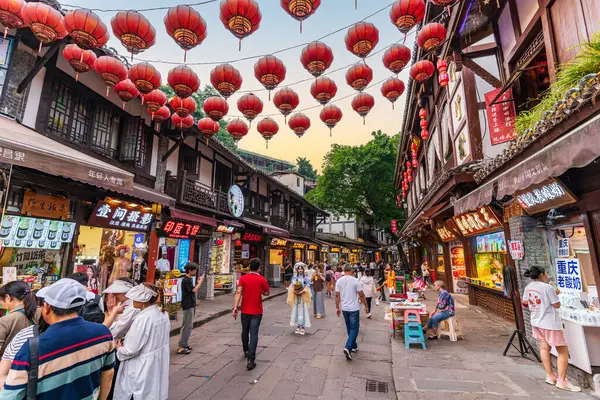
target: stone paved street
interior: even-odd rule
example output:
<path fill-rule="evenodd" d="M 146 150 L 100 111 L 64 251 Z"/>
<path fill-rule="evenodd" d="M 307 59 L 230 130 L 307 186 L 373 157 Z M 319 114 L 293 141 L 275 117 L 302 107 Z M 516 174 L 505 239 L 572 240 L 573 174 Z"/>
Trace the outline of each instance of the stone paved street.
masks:
<path fill-rule="evenodd" d="M 346 399 L 549 399 L 556 398 L 587 399 L 592 397 L 586 394 L 573 394 L 559 391 L 543 382 L 544 373 L 541 366 L 502 356 L 502 350 L 507 340 L 510 327 L 494 317 L 463 305 L 458 298 L 457 316 L 463 324 L 467 339 L 454 343 L 444 340 L 431 343 L 426 351 L 416 348 L 406 351 L 402 339 L 391 340 L 388 331 L 388 323 L 382 319 L 383 306 L 375 308 L 372 320 L 361 317 L 360 351 L 351 362 L 345 360 L 342 351 L 345 340 L 345 327 L 342 319 L 335 316 L 333 299 L 326 299 L 327 318 L 320 320 L 313 319 L 313 325 L 304 337 L 294 335 L 289 323 L 289 310 L 282 296 L 266 302 L 257 357 L 257 368 L 251 372 L 246 370 L 239 337 L 240 329 L 239 322 L 227 315 L 216 319 L 194 330 L 190 342 L 194 349 L 192 354 L 184 356 L 172 355 L 170 371 L 170 388 L 169 399 L 258 399 L 321 399 L 325 400 Z M 388 393 L 366 392 L 366 379 L 387 383 Z M 170 342 L 173 349 L 177 347 L 177 337 L 173 337 Z M 427 298 L 436 298 L 432 291 Z"/>

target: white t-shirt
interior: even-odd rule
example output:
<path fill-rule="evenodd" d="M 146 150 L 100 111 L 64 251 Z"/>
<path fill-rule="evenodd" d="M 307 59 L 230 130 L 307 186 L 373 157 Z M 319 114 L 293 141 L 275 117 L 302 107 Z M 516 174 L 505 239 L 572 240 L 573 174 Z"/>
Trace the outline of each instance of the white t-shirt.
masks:
<path fill-rule="evenodd" d="M 170 267 L 170 263 L 168 259 L 164 259 L 162 258 L 157 261 L 157 269 L 162 272 L 169 272 L 171 268 Z"/>
<path fill-rule="evenodd" d="M 562 327 L 559 312 L 552 305 L 560 302 L 554 288 L 550 285 L 543 282 L 535 281 L 528 284 L 524 291 L 523 300 L 528 302 L 528 307 L 531 313 L 531 326 L 549 330 L 562 330 Z"/>
<path fill-rule="evenodd" d="M 423 263 L 421 266 L 422 271 L 422 275 L 424 276 L 428 276 L 429 274 L 428 268 L 427 268 L 426 264 Z"/>
<path fill-rule="evenodd" d="M 363 287 L 360 281 L 356 278 L 349 275 L 345 275 L 336 281 L 336 292 L 340 292 L 341 304 L 341 310 L 351 312 L 360 310 L 360 305 L 359 300 L 358 293 L 362 291 Z"/>
<path fill-rule="evenodd" d="M 25 328 L 18 332 L 11 341 L 6 348 L 4 353 L 2 356 L 2 360 L 8 360 L 12 362 L 20 349 L 26 343 L 28 339 L 34 337 L 33 329 L 33 325 Z"/>

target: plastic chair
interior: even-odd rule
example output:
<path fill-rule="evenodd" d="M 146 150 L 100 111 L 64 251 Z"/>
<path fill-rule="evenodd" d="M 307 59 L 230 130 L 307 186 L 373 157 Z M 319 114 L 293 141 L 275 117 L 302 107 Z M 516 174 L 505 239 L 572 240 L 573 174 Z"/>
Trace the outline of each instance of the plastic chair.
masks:
<path fill-rule="evenodd" d="M 405 348 L 408 350 L 411 344 L 420 344 L 425 351 L 427 349 L 423 330 L 422 326 L 419 322 L 413 321 L 415 322 L 407 322 L 404 324 L 405 336 Z"/>
<path fill-rule="evenodd" d="M 464 339 L 464 335 L 461 329 L 460 325 L 459 320 L 454 317 L 449 317 L 451 318 L 441 321 L 439 325 L 438 338 L 444 335 L 449 337 L 450 341 L 457 341 L 459 336 Z"/>
<path fill-rule="evenodd" d="M 413 309 L 407 309 L 405 310 L 404 311 L 404 321 L 405 323 L 410 322 L 415 322 L 415 321 L 422 325 L 422 323 L 419 310 Z"/>

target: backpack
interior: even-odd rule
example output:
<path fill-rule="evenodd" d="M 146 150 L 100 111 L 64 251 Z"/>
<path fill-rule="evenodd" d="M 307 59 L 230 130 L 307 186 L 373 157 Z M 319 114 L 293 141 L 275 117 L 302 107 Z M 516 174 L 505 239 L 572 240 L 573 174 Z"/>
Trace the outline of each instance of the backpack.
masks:
<path fill-rule="evenodd" d="M 101 296 L 95 295 L 94 299 L 91 300 L 87 300 L 83 306 L 79 315 L 85 320 L 91 322 L 99 323 L 103 323 L 105 318 L 105 314 L 100 307 Z"/>
<path fill-rule="evenodd" d="M 332 278 L 330 273 L 327 273 L 326 276 L 326 282 L 330 282 Z"/>

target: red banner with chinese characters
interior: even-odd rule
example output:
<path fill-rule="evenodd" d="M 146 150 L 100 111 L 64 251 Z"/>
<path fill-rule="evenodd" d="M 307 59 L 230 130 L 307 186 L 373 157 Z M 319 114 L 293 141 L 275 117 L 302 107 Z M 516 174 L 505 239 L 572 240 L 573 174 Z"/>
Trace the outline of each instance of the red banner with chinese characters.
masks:
<path fill-rule="evenodd" d="M 163 223 L 162 231 L 166 237 L 178 239 L 194 239 L 200 232 L 201 228 L 201 224 L 199 223 L 188 222 L 170 219 L 168 219 Z"/>
<path fill-rule="evenodd" d="M 391 230 L 393 234 L 396 234 L 398 230 L 397 225 L 397 220 L 391 220 Z"/>
<path fill-rule="evenodd" d="M 517 137 L 515 126 L 516 112 L 512 91 L 511 89 L 507 89 L 496 101 L 495 105 L 489 105 L 492 101 L 502 89 L 497 89 L 485 94 L 486 110 L 490 135 L 491 144 L 495 145 L 511 141 Z"/>

